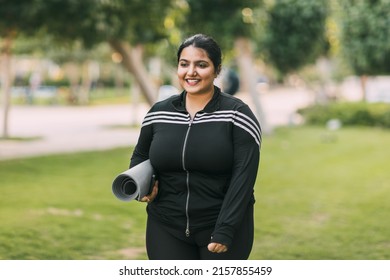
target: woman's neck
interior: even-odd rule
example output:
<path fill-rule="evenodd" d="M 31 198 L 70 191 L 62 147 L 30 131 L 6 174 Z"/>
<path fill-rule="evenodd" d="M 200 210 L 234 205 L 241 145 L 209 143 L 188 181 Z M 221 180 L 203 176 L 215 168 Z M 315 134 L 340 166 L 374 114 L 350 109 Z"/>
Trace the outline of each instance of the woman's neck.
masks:
<path fill-rule="evenodd" d="M 190 114 L 191 118 L 192 119 L 195 115 L 198 112 L 204 109 L 204 108 L 212 98 L 214 93 L 214 89 L 213 91 L 207 93 L 201 94 L 189 94 L 187 91 L 186 98 L 186 109 L 189 114 Z"/>

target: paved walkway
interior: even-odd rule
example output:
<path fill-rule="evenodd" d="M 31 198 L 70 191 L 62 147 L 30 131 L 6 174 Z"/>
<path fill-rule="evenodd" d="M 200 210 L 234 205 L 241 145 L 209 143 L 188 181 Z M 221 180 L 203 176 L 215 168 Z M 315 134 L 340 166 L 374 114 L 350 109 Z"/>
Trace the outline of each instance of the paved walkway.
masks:
<path fill-rule="evenodd" d="M 0 160 L 50 154 L 95 150 L 101 150 L 119 147 L 128 147 L 136 143 L 139 133 L 139 127 L 128 128 L 130 123 L 140 124 L 149 107 L 145 104 L 139 105 L 136 112 L 131 104 L 125 105 L 113 105 L 80 107 L 38 106 L 12 106 L 9 117 L 9 134 L 13 137 L 37 137 L 36 140 L 27 141 L 7 140 L 0 140 Z M 282 89 L 262 94 L 261 100 L 268 122 L 273 126 L 288 124 L 291 120 L 291 115 L 295 112 L 296 108 L 305 106 L 311 99 L 310 94 L 302 90 L 288 91 Z M 249 96 L 243 95 L 237 95 L 250 105 L 251 101 Z"/>

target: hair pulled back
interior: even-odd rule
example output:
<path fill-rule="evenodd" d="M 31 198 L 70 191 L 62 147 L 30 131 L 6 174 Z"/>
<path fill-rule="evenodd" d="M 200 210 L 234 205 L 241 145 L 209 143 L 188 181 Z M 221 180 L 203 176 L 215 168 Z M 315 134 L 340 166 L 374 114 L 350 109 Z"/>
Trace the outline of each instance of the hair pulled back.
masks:
<path fill-rule="evenodd" d="M 189 46 L 193 46 L 194 47 L 203 49 L 207 54 L 209 58 L 212 62 L 214 66 L 216 73 L 218 74 L 221 68 L 222 58 L 222 53 L 220 48 L 216 41 L 211 37 L 203 34 L 196 34 L 184 40 L 180 46 L 179 47 L 177 53 L 177 61 L 179 61 L 183 49 Z"/>

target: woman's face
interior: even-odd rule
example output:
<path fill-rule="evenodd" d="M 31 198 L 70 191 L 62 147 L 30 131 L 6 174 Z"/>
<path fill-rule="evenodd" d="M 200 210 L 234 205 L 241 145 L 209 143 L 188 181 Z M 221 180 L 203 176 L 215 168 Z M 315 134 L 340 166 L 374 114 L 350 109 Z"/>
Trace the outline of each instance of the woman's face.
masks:
<path fill-rule="evenodd" d="M 207 54 L 205 50 L 192 46 L 188 46 L 182 50 L 179 60 L 178 64 L 177 73 L 179 80 L 180 84 L 187 93 L 192 94 L 197 94 L 212 93 L 214 80 L 217 76 L 215 67 L 210 59 Z"/>

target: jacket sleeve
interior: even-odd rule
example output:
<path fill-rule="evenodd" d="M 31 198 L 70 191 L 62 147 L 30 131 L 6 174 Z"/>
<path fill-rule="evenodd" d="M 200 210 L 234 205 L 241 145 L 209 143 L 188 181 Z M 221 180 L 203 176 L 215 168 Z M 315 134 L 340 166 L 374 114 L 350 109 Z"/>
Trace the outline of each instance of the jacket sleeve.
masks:
<path fill-rule="evenodd" d="M 246 212 L 249 203 L 254 203 L 254 186 L 258 171 L 260 157 L 261 139 L 261 128 L 256 118 L 247 105 L 245 105 L 238 110 L 235 116 L 233 129 L 234 160 L 231 180 L 224 199 L 216 224 L 211 241 L 224 244 L 230 247 L 235 233 Z"/>
<path fill-rule="evenodd" d="M 133 167 L 146 160 L 149 159 L 149 152 L 152 139 L 153 135 L 153 131 L 152 124 L 148 123 L 147 118 L 148 120 L 148 114 L 147 114 L 144 119 L 141 128 L 139 137 L 133 153 L 131 157 L 129 168 Z"/>

